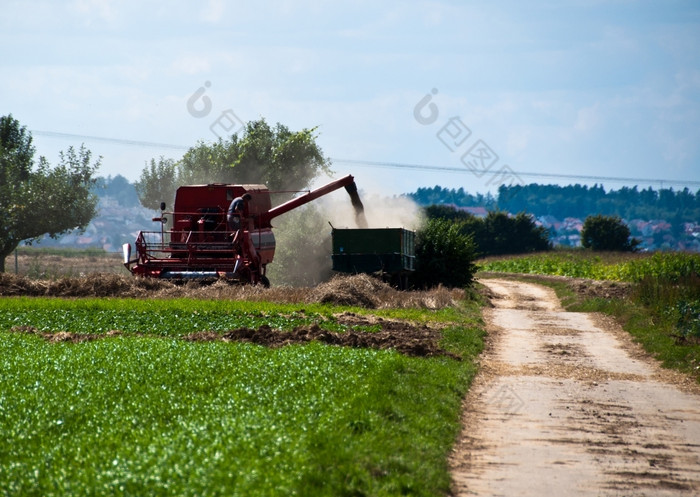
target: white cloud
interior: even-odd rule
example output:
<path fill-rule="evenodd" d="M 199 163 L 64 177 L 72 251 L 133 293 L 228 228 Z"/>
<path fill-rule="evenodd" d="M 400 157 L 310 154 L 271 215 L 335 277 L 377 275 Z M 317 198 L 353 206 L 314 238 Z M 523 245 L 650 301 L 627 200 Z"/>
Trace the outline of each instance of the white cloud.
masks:
<path fill-rule="evenodd" d="M 529 148 L 531 141 L 532 129 L 519 127 L 513 130 L 508 134 L 506 142 L 506 150 L 509 157 L 518 157 Z"/>
<path fill-rule="evenodd" d="M 596 102 L 594 105 L 582 108 L 578 110 L 575 123 L 574 123 L 573 127 L 577 132 L 588 133 L 596 129 L 601 119 L 600 112 L 600 105 Z"/>
<path fill-rule="evenodd" d="M 84 25 L 90 26 L 96 23 L 102 23 L 113 24 L 119 19 L 119 4 L 114 0 L 73 0 L 71 7 L 76 13 L 82 16 Z"/>
<path fill-rule="evenodd" d="M 211 71 L 212 65 L 208 57 L 202 54 L 186 53 L 180 56 L 179 56 L 173 60 L 170 66 L 174 74 L 196 75 L 197 74 L 207 73 Z"/>
<path fill-rule="evenodd" d="M 215 23 L 219 22 L 223 18 L 225 11 L 226 5 L 224 0 L 208 0 L 208 1 L 200 13 L 200 19 L 207 22 L 211 23 Z"/>

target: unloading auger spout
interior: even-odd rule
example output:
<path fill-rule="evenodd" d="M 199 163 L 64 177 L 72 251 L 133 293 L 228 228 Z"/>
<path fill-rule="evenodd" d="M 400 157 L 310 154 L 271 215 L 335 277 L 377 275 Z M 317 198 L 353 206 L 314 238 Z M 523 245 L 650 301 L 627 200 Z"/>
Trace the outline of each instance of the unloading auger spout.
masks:
<path fill-rule="evenodd" d="M 348 193 L 355 211 L 356 224 L 361 228 L 368 227 L 364 213 L 364 207 L 360 199 L 355 181 L 353 175 L 348 175 L 316 189 L 294 198 L 274 208 L 270 209 L 267 213 L 263 215 L 263 222 L 268 224 L 274 218 L 340 188 L 344 186 Z"/>

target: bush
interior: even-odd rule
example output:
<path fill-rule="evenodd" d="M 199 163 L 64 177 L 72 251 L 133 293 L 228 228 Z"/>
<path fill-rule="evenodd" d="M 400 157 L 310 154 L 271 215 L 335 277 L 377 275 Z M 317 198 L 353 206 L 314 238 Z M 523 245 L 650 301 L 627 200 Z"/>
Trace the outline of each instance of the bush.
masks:
<path fill-rule="evenodd" d="M 630 238 L 630 230 L 618 216 L 612 216 L 597 215 L 593 216 L 589 216 L 585 219 L 581 233 L 581 242 L 583 247 L 603 251 L 635 251 L 640 242 L 636 239 Z"/>
<path fill-rule="evenodd" d="M 416 270 L 413 276 L 413 282 L 417 287 L 430 288 L 441 284 L 450 287 L 466 287 L 472 283 L 476 267 L 473 261 L 476 256 L 476 248 L 472 236 L 463 233 L 463 223 L 450 221 L 443 219 L 430 219 L 424 228 L 417 232 L 416 247 Z"/>
<path fill-rule="evenodd" d="M 532 216 L 522 212 L 511 218 L 506 212 L 490 211 L 486 217 L 481 219 L 450 206 L 435 206 L 425 208 L 426 216 L 430 219 L 441 219 L 460 223 L 463 233 L 472 236 L 479 256 L 526 253 L 531 252 L 550 250 L 552 247 L 547 229 L 536 225 Z"/>
<path fill-rule="evenodd" d="M 425 207 L 424 210 L 427 218 L 432 219 L 437 218 L 455 221 L 463 221 L 471 219 L 476 219 L 472 214 L 466 211 L 457 209 L 453 206 L 447 205 L 440 205 L 436 204 Z"/>
<path fill-rule="evenodd" d="M 511 217 L 505 212 L 490 211 L 485 219 L 481 220 L 483 224 L 482 234 L 480 238 L 475 238 L 483 255 L 494 255 L 524 253 L 548 250 L 552 248 L 548 238 L 548 233 L 545 228 L 536 226 L 532 216 L 523 212 Z"/>

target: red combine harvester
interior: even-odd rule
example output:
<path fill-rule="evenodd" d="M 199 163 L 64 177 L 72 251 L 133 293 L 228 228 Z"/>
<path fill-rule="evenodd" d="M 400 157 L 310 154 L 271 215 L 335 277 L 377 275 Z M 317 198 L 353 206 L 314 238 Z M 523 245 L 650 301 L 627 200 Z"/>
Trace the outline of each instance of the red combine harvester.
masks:
<path fill-rule="evenodd" d="M 165 212 L 165 203 L 161 204 L 161 216 L 152 219 L 162 225 L 160 231 L 140 231 L 135 242 L 136 258 L 131 259 L 131 244 L 124 244 L 124 265 L 136 276 L 179 280 L 196 279 L 227 278 L 245 283 L 270 285 L 266 275 L 266 266 L 274 259 L 275 243 L 271 222 L 274 218 L 342 187 L 349 193 L 356 213 L 356 221 L 361 228 L 366 226 L 362 204 L 359 198 L 353 176 L 348 175 L 271 209 L 270 191 L 263 185 L 241 185 L 219 184 L 181 186 L 176 193 L 173 212 Z M 164 214 L 172 215 L 172 227 L 166 231 L 164 226 L 168 221 Z"/>

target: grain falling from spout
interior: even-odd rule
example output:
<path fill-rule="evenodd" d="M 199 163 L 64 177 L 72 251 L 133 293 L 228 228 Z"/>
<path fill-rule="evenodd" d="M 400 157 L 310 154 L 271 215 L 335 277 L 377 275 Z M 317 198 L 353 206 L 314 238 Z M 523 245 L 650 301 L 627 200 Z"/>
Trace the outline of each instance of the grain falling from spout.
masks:
<path fill-rule="evenodd" d="M 356 223 L 359 228 L 367 228 L 368 224 L 364 212 L 364 207 L 357 191 L 349 193 L 351 200 L 353 206 L 355 210 L 355 219 Z"/>
<path fill-rule="evenodd" d="M 365 217 L 364 211 L 364 207 L 360 198 L 355 182 L 352 182 L 350 185 L 346 186 L 346 190 L 350 196 L 351 202 L 355 211 L 355 219 L 356 223 L 359 228 L 367 228 L 368 224 Z"/>

